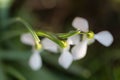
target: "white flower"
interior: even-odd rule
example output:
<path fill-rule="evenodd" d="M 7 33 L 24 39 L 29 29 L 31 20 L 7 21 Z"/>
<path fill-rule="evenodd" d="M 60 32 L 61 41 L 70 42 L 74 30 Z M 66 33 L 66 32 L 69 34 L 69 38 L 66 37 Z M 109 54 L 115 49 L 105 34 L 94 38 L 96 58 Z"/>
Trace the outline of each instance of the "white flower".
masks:
<path fill-rule="evenodd" d="M 47 38 L 44 38 L 41 42 L 43 46 L 43 48 L 49 51 L 50 51 L 58 53 L 59 52 L 59 48 L 61 53 L 61 54 L 58 60 L 59 63 L 64 69 L 68 69 L 69 67 L 72 63 L 73 59 L 71 53 L 69 52 L 69 48 L 70 48 L 68 43 L 68 46 L 66 48 L 62 48 L 62 49 L 54 42 Z"/>
<path fill-rule="evenodd" d="M 68 47 L 62 49 L 61 52 L 61 54 L 58 60 L 59 64 L 65 69 L 68 69 L 72 63 L 73 62 L 73 58 L 69 50 L 70 49 L 70 45 L 66 46 Z"/>
<path fill-rule="evenodd" d="M 35 45 L 35 41 L 33 37 L 30 33 L 26 33 L 26 34 L 21 35 L 21 42 L 27 45 L 33 46 L 32 47 L 32 51 L 33 53 L 30 58 L 29 63 L 30 67 L 34 70 L 37 70 L 41 68 L 42 67 L 42 63 L 41 56 L 40 57 L 41 50 L 36 50 L 35 47 L 36 43 Z"/>
<path fill-rule="evenodd" d="M 71 53 L 72 51 L 73 58 L 74 60 L 78 60 L 85 57 L 87 51 L 87 47 L 88 43 L 93 42 L 95 41 L 93 40 L 96 40 L 102 44 L 103 45 L 107 47 L 111 45 L 113 41 L 113 37 L 111 33 L 108 31 L 102 31 L 96 34 L 90 33 L 90 35 L 89 34 L 89 30 L 88 31 L 89 26 L 88 25 L 88 21 L 86 19 L 79 17 L 77 17 L 73 20 L 72 25 L 73 27 L 81 31 L 86 32 L 88 33 L 88 34 L 84 34 L 83 36 L 84 36 L 83 40 L 72 48 Z M 88 38 L 88 36 L 90 36 L 92 35 L 92 38 Z M 78 39 L 77 37 L 76 39 Z"/>
<path fill-rule="evenodd" d="M 34 70 L 37 70 L 41 68 L 42 66 L 42 62 L 40 54 L 39 56 L 40 53 L 41 52 L 34 49 L 33 52 L 33 53 L 30 58 L 29 63 L 30 67 Z"/>

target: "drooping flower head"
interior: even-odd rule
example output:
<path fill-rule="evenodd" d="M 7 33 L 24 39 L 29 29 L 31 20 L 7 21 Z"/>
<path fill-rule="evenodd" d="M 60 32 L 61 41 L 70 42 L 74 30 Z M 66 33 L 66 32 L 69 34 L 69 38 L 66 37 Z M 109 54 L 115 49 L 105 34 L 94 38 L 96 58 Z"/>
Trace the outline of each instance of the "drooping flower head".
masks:
<path fill-rule="evenodd" d="M 33 37 L 30 33 L 26 33 L 26 34 L 21 35 L 21 42 L 27 45 L 28 45 L 32 46 L 32 50 L 33 54 L 31 56 L 29 60 L 29 65 L 33 70 L 37 70 L 41 68 L 42 66 L 42 62 L 40 54 L 42 50 L 41 47 L 40 43 L 35 41 Z"/>
<path fill-rule="evenodd" d="M 60 51 L 61 54 L 58 60 L 58 62 L 64 69 L 68 69 L 71 64 L 73 60 L 72 56 L 69 50 L 70 48 L 68 43 L 63 41 L 62 42 L 67 46 L 65 48 L 61 48 L 61 47 L 51 40 L 47 38 L 44 38 L 41 42 L 43 46 L 44 49 L 52 52 L 57 53 Z"/>
<path fill-rule="evenodd" d="M 72 25 L 72 26 L 78 30 L 82 31 L 84 33 L 82 39 L 82 41 L 81 41 L 73 47 L 71 51 L 73 56 L 74 61 L 75 60 L 78 60 L 85 57 L 87 50 L 87 46 L 90 42 L 94 42 L 94 40 L 96 40 L 103 45 L 107 47 L 111 45 L 113 41 L 113 37 L 111 33 L 108 31 L 102 31 L 96 34 L 92 33 L 94 32 L 89 31 L 88 21 L 86 19 L 79 17 L 77 17 L 73 20 Z"/>
<path fill-rule="evenodd" d="M 70 44 L 68 44 L 67 47 L 66 47 L 62 49 L 61 50 L 61 54 L 58 60 L 59 64 L 65 69 L 68 69 L 72 63 L 73 62 L 73 58 L 71 53 L 70 52 Z"/>

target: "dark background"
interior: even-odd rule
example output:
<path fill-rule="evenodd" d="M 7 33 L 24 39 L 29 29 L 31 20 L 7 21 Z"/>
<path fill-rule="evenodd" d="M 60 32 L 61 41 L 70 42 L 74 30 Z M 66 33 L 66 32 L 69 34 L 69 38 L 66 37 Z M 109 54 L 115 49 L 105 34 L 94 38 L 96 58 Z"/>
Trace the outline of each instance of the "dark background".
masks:
<path fill-rule="evenodd" d="M 11 2 L 9 6 L 8 7 L 3 9 L 3 12 L 6 8 L 7 9 L 7 14 L 2 14 L 2 7 L 0 13 L 3 18 L 8 20 L 15 17 L 20 17 L 24 19 L 30 23 L 33 27 L 33 29 L 38 30 L 43 30 L 56 33 L 67 32 L 73 29 L 71 24 L 74 17 L 79 16 L 87 19 L 89 23 L 90 30 L 94 31 L 96 33 L 100 31 L 107 30 L 111 32 L 113 34 L 114 40 L 113 44 L 109 47 L 107 48 L 98 43 L 97 41 L 93 44 L 88 47 L 88 49 L 86 57 L 78 61 L 73 62 L 72 66 L 67 70 L 65 70 L 61 67 L 59 65 L 57 61 L 59 54 L 57 55 L 53 54 L 49 52 L 45 51 L 42 54 L 43 66 L 40 70 L 36 71 L 34 71 L 29 68 L 28 61 L 31 54 L 31 50 L 30 52 L 31 47 L 25 45 L 20 42 L 20 34 L 24 32 L 25 28 L 20 23 L 16 23 L 8 26 L 4 28 L 0 28 L 1 33 L 0 44 L 0 80 L 120 80 L 120 26 L 120 0 L 13 0 L 15 1 L 10 0 Z M 1 23 L 1 27 L 3 26 L 2 23 L 2 18 L 0 19 Z M 6 20 L 4 24 L 8 24 Z"/>

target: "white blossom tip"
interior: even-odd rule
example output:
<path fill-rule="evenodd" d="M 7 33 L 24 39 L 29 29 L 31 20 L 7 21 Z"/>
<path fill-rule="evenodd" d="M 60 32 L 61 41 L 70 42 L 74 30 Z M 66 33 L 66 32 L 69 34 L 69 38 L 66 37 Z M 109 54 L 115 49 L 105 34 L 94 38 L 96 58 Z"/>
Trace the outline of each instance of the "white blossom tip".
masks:
<path fill-rule="evenodd" d="M 34 46 L 35 44 L 35 42 L 33 36 L 29 33 L 25 33 L 27 34 L 22 34 L 20 39 L 22 43 L 23 43 L 27 45 Z"/>
<path fill-rule="evenodd" d="M 108 47 L 113 43 L 114 39 L 112 35 L 109 31 L 102 31 L 96 34 L 95 35 L 95 39 L 103 45 L 107 47 Z"/>
<path fill-rule="evenodd" d="M 41 56 L 40 56 L 38 51 L 34 51 L 34 52 L 31 56 L 29 61 L 29 65 L 32 69 L 36 71 L 37 70 L 38 70 L 42 67 L 42 63 Z"/>
<path fill-rule="evenodd" d="M 88 21 L 85 19 L 81 17 L 75 17 L 72 23 L 72 26 L 77 29 L 84 32 L 88 32 L 88 27 L 89 29 L 88 25 Z"/>
<path fill-rule="evenodd" d="M 69 53 L 71 52 L 65 51 L 64 51 L 59 58 L 58 63 L 59 61 L 59 63 L 64 69 L 68 69 L 69 67 L 72 63 L 73 59 L 71 54 Z"/>

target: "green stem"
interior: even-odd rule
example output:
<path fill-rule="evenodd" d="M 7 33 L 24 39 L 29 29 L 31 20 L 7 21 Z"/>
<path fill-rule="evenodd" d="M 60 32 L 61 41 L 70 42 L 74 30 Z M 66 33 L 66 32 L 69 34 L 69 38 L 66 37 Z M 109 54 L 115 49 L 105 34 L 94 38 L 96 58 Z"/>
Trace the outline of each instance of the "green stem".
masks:
<path fill-rule="evenodd" d="M 8 24 L 14 23 L 15 22 L 19 22 L 23 24 L 24 26 L 25 24 L 25 26 L 29 31 L 35 40 L 35 47 L 37 50 L 41 49 L 41 46 L 39 42 L 40 42 L 40 40 L 36 33 L 34 32 L 31 25 L 24 20 L 20 18 L 15 18 L 11 20 Z"/>
<path fill-rule="evenodd" d="M 25 25 L 25 27 L 29 30 L 33 37 L 34 37 L 35 41 L 38 41 L 39 43 L 40 40 L 37 35 L 33 30 L 31 25 L 29 24 L 24 20 L 20 18 L 16 18 L 16 21 L 18 21 Z"/>
<path fill-rule="evenodd" d="M 64 39 L 66 39 L 70 37 L 71 36 L 76 35 L 82 33 L 78 30 L 76 31 L 71 31 L 67 33 L 62 33 L 58 34 L 58 37 Z"/>
<path fill-rule="evenodd" d="M 11 20 L 10 23 L 10 24 L 15 22 L 19 22 L 23 24 L 24 26 L 25 24 L 25 26 L 29 31 L 32 35 L 34 37 L 35 41 L 40 42 L 40 40 L 37 35 L 33 30 L 31 25 L 24 20 L 20 18 L 15 18 Z"/>
<path fill-rule="evenodd" d="M 66 45 L 64 41 L 58 39 L 56 36 L 49 32 L 41 31 L 36 32 L 37 35 L 42 37 L 46 37 L 51 40 L 57 44 L 61 47 L 63 48 L 67 46 Z"/>

